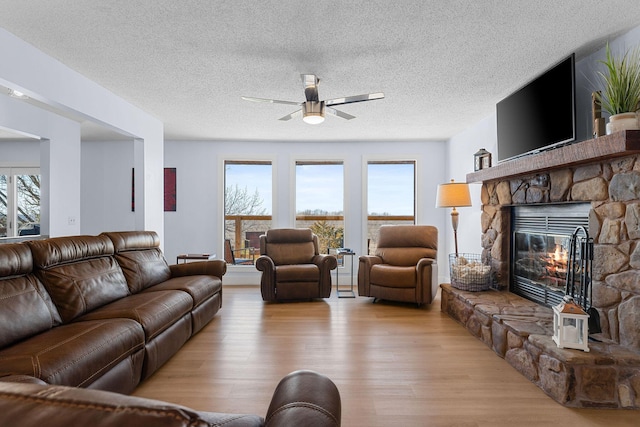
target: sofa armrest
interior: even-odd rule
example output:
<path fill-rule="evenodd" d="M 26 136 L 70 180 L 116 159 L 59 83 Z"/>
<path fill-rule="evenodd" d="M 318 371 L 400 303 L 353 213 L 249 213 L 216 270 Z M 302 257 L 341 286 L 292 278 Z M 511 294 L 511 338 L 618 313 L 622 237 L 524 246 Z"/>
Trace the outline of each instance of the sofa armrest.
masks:
<path fill-rule="evenodd" d="M 256 269 L 262 272 L 260 285 L 262 297 L 264 301 L 273 301 L 276 299 L 275 290 L 275 263 L 268 255 L 261 255 L 255 262 Z"/>
<path fill-rule="evenodd" d="M 331 270 L 337 269 L 337 258 L 335 255 L 327 254 L 317 254 L 312 259 L 312 263 L 318 266 L 320 274 L 319 284 L 321 297 L 326 298 L 330 297 L 332 287 Z"/>
<path fill-rule="evenodd" d="M 363 255 L 359 257 L 359 263 L 357 280 L 358 284 L 358 294 L 361 296 L 370 296 L 370 271 L 372 266 L 376 264 L 380 264 L 384 262 L 381 257 L 373 255 Z"/>
<path fill-rule="evenodd" d="M 418 261 L 416 268 L 417 272 L 417 287 L 418 303 L 420 304 L 424 303 L 429 304 L 434 300 L 435 294 L 433 293 L 434 285 L 433 281 L 434 277 L 433 273 L 434 269 L 437 269 L 437 265 L 435 259 L 429 258 L 423 258 Z M 435 287 L 437 293 L 437 286 L 436 288 Z"/>
<path fill-rule="evenodd" d="M 312 263 L 317 265 L 321 271 L 329 271 L 337 268 L 337 258 L 335 255 L 327 254 L 319 254 L 314 256 L 312 259 Z"/>
<path fill-rule="evenodd" d="M 11 384 L 0 381 L 0 425 L 5 426 L 35 427 L 102 426 L 116 427 L 125 426 L 155 426 L 174 427 L 197 426 L 254 427 L 260 427 L 264 425 L 262 417 L 255 415 L 232 414 L 198 411 L 176 404 L 104 391 L 63 386 L 20 383 Z"/>
<path fill-rule="evenodd" d="M 339 392 L 336 386 L 328 377 L 312 371 L 302 370 L 293 372 L 282 379 L 274 392 L 265 420 L 265 426 L 269 427 L 284 426 L 313 426 L 318 427 L 341 426 L 341 401 Z"/>
<path fill-rule="evenodd" d="M 209 260 L 207 261 L 203 261 L 179 264 L 170 265 L 171 277 L 175 277 L 195 275 L 208 275 L 220 278 L 226 273 L 227 265 L 225 261 L 221 260 Z"/>
<path fill-rule="evenodd" d="M 47 383 L 40 379 L 32 376 L 26 375 L 19 375 L 15 374 L 17 375 L 12 375 L 0 376 L 0 382 L 24 383 L 47 385 Z"/>

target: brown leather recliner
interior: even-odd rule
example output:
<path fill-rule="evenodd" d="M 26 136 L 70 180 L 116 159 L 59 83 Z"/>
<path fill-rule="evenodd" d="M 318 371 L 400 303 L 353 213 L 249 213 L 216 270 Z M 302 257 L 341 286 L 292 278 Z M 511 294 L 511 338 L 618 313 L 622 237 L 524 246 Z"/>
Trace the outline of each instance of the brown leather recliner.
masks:
<path fill-rule="evenodd" d="M 434 226 L 420 225 L 382 225 L 379 230 L 377 247 L 373 255 L 367 255 L 359 257 L 358 282 L 358 291 L 360 296 L 366 296 L 378 299 L 417 303 L 418 305 L 429 304 L 433 301 L 437 291 L 437 230 Z"/>
<path fill-rule="evenodd" d="M 297 300 L 330 297 L 332 283 L 331 278 L 331 271 L 337 267 L 337 258 L 333 255 L 319 254 L 317 237 L 309 228 L 286 228 L 284 229 L 269 229 L 264 235 L 260 236 L 260 256 L 256 261 L 256 268 L 262 272 L 261 283 L 262 300 L 267 301 Z"/>

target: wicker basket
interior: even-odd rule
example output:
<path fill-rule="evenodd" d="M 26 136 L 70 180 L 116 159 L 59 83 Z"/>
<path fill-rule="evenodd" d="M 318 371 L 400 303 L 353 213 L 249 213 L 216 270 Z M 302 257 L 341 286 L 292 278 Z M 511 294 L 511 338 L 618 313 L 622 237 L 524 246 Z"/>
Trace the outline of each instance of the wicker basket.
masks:
<path fill-rule="evenodd" d="M 449 261 L 451 285 L 455 288 L 466 291 L 476 292 L 477 291 L 484 291 L 490 289 L 493 282 L 492 267 L 483 263 L 480 254 L 453 254 L 449 254 Z"/>

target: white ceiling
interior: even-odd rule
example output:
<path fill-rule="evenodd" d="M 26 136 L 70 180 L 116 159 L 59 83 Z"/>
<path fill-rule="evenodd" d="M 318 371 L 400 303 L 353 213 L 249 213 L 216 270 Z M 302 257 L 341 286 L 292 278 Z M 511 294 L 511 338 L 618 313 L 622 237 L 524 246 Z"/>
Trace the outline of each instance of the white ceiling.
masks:
<path fill-rule="evenodd" d="M 494 113 L 495 103 L 574 51 L 579 59 L 617 35 L 640 24 L 640 9 L 637 0 L 616 1 L 588 0 L 492 0 L 482 1 L 382 0 L 333 1 L 273 0 L 147 0 L 0 0 L 0 26 L 164 122 L 166 139 L 235 140 L 445 140 Z M 343 106 L 341 110 L 358 117 L 350 122 L 330 115 L 322 125 L 306 125 L 300 119 L 284 122 L 277 119 L 295 110 L 294 106 L 253 103 L 241 100 L 241 95 L 297 101 L 304 101 L 300 73 L 316 73 L 320 79 L 320 99 L 383 91 L 386 99 Z M 83 124 L 83 139 L 102 139 L 114 136 L 94 125 Z"/>

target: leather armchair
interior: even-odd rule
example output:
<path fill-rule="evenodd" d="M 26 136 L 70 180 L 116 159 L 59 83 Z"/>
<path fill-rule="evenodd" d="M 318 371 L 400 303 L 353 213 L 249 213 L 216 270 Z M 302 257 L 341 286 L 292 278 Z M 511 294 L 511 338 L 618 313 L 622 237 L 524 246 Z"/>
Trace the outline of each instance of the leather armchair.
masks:
<path fill-rule="evenodd" d="M 380 299 L 415 303 L 419 306 L 431 303 L 435 297 L 438 285 L 437 280 L 437 230 L 434 226 L 420 225 L 382 225 L 379 230 L 377 247 L 373 255 L 367 255 L 359 257 L 358 282 L 358 292 L 360 296 L 374 297 L 374 301 Z"/>
<path fill-rule="evenodd" d="M 264 235 L 260 236 L 260 256 L 256 261 L 256 268 L 262 272 L 261 283 L 262 300 L 267 301 L 297 300 L 330 297 L 332 283 L 331 278 L 331 271 L 337 267 L 337 258 L 333 255 L 319 254 L 317 237 L 309 228 L 269 229 Z"/>

